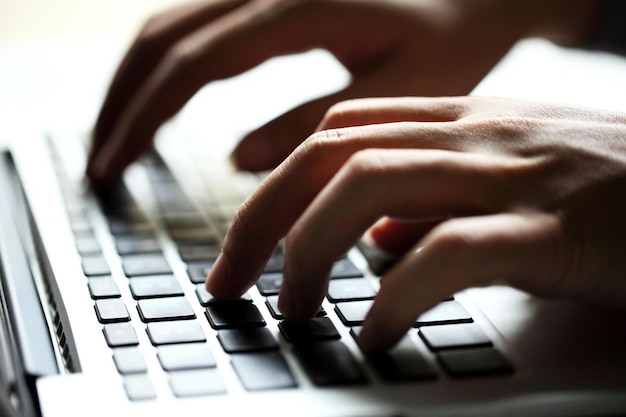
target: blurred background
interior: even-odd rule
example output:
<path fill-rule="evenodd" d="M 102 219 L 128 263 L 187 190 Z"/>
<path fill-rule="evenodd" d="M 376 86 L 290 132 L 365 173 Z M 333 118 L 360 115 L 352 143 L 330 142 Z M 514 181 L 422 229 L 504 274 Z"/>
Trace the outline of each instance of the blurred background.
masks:
<path fill-rule="evenodd" d="M 0 138 L 18 134 L 23 127 L 35 124 L 42 126 L 68 123 L 79 129 L 88 129 L 93 123 L 112 74 L 128 46 L 149 16 L 163 9 L 175 6 L 185 0 L 0 0 Z M 626 60 L 609 54 L 563 49 L 541 40 L 530 40 L 519 43 L 477 88 L 475 94 L 494 95 L 559 101 L 626 110 Z M 350 79 L 325 57 L 314 56 L 312 61 L 282 62 L 268 79 L 266 74 L 241 77 L 236 83 L 247 83 L 247 90 L 229 90 L 224 82 L 214 83 L 206 94 L 196 96 L 185 110 L 196 119 L 207 119 L 206 114 L 220 113 L 218 117 L 211 117 L 211 125 L 233 123 L 228 115 L 248 110 L 256 116 L 240 130 L 249 129 L 304 99 L 340 88 Z M 240 101 L 241 91 L 250 91 L 252 96 Z M 209 122 L 205 121 L 199 129 L 205 129 Z"/>
<path fill-rule="evenodd" d="M 135 0 L 131 1 L 119 0 L 53 0 L 0 0 L 0 42 L 5 43 L 21 43 L 29 41 L 48 40 L 71 38 L 79 36 L 106 36 L 112 33 L 128 38 L 138 29 L 146 17 L 159 10 L 180 3 L 180 0 Z"/>
<path fill-rule="evenodd" d="M 175 0 L 86 0 L 0 0 L 0 118 L 2 125 L 0 135 L 7 130 L 37 121 L 46 124 L 65 117 L 90 123 L 102 98 L 107 82 L 120 59 L 123 51 L 149 16 L 157 11 L 180 2 Z"/>
<path fill-rule="evenodd" d="M 150 15 L 185 2 L 182 0 L 0 0 L 0 141 L 19 136 L 24 127 L 66 127 L 70 125 L 78 131 L 88 131 L 92 126 L 113 73 L 128 47 Z M 273 70 L 252 71 L 234 80 L 214 82 L 195 97 L 176 119 L 183 119 L 190 128 L 202 131 L 202 136 L 207 136 L 206 130 L 222 132 L 237 136 L 302 101 L 344 86 L 349 77 L 328 54 L 312 53 L 305 59 L 277 59 L 269 63 Z M 232 118 L 244 111 L 251 116 L 244 121 Z M 247 100 L 239 100 L 244 91 Z M 206 114 L 217 115 L 209 118 Z"/>

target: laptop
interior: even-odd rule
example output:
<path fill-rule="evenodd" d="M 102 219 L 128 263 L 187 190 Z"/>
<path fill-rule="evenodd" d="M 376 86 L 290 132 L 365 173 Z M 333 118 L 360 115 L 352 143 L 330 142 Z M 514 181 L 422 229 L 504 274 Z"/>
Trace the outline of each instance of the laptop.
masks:
<path fill-rule="evenodd" d="M 235 172 L 225 160 L 227 145 L 248 127 L 243 125 L 206 132 L 185 123 L 197 106 L 160 129 L 154 150 L 128 169 L 121 183 L 105 195 L 96 195 L 84 185 L 83 174 L 88 134 L 67 129 L 24 132 L 0 153 L 0 296 L 0 414 L 8 416 L 159 416 L 163 415 L 360 417 L 423 416 L 601 416 L 626 414 L 626 313 L 577 305 L 569 301 L 546 301 L 504 286 L 472 289 L 455 294 L 418 318 L 403 340 L 387 353 L 367 354 L 361 351 L 355 337 L 378 288 L 380 258 L 364 241 L 335 263 L 331 276 L 329 293 L 316 317 L 308 323 L 285 322 L 276 305 L 283 255 L 279 245 L 260 279 L 240 300 L 226 303 L 213 298 L 203 290 L 203 281 L 214 260 L 234 210 L 259 183 L 264 175 Z M 483 84 L 477 92 L 490 90 Z"/>

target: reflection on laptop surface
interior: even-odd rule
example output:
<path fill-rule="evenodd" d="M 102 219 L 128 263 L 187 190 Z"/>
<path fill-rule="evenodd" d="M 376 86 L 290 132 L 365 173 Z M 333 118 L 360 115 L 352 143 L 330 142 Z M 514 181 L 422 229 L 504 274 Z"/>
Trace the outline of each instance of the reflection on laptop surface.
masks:
<path fill-rule="evenodd" d="M 303 325 L 285 321 L 275 302 L 281 282 L 282 250 L 278 247 L 258 282 L 239 301 L 225 302 L 213 299 L 202 286 L 235 209 L 259 183 L 259 176 L 232 171 L 222 151 L 209 149 L 208 142 L 224 147 L 225 140 L 197 140 L 198 132 L 184 124 L 184 116 L 162 129 L 155 151 L 130 168 L 123 182 L 106 194 L 95 195 L 82 187 L 85 137 L 58 131 L 17 143 L 0 158 L 2 185 L 0 259 L 2 270 L 2 365 L 3 398 L 24 415 L 190 415 L 195 412 L 216 415 L 321 416 L 480 416 L 516 413 L 527 415 L 606 415 L 626 411 L 626 333 L 623 313 L 589 309 L 567 301 L 543 301 L 506 287 L 468 290 L 448 298 L 418 318 L 404 339 L 391 351 L 374 354 L 362 353 L 355 338 L 378 289 L 378 275 L 373 271 L 368 247 L 355 248 L 334 264 L 328 295 L 316 317 Z M 242 133 L 216 130 L 210 134 L 232 136 Z"/>

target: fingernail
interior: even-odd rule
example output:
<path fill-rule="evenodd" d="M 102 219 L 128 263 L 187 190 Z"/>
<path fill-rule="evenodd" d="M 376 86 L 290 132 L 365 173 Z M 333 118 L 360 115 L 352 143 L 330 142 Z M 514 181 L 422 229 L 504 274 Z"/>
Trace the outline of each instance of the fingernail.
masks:
<path fill-rule="evenodd" d="M 257 132 L 256 131 L 244 138 L 231 155 L 230 158 L 231 163 L 239 170 L 253 170 L 264 169 L 274 164 L 277 157 L 277 153 L 271 140 L 264 134 Z"/>
<path fill-rule="evenodd" d="M 295 293 L 291 284 L 287 281 L 283 281 L 281 285 L 279 296 L 278 305 L 280 311 L 286 318 L 298 320 L 298 303 L 295 297 Z"/>

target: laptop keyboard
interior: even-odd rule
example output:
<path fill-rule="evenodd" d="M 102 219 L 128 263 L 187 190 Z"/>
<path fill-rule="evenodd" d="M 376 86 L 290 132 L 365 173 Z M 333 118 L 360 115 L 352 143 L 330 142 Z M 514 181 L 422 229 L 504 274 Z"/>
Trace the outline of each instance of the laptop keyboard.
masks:
<path fill-rule="evenodd" d="M 165 372 L 171 393 L 178 397 L 225 394 L 229 390 L 214 349 L 218 345 L 229 357 L 229 364 L 245 391 L 298 389 L 303 374 L 315 386 L 365 386 L 382 383 L 426 383 L 437 379 L 513 373 L 513 368 L 460 302 L 453 297 L 443 301 L 417 319 L 412 330 L 397 346 L 387 352 L 365 353 L 358 350 L 358 333 L 377 292 L 375 278 L 347 256 L 336 261 L 331 273 L 327 302 L 309 322 L 298 323 L 285 320 L 276 304 L 282 280 L 283 253 L 280 247 L 273 254 L 256 285 L 238 300 L 228 302 L 215 299 L 204 288 L 204 280 L 220 250 L 220 242 L 242 197 L 224 183 L 199 196 L 200 205 L 191 200 L 160 157 L 154 153 L 142 160 L 157 208 L 149 213 L 142 209 L 128 188 L 122 184 L 92 199 L 73 188 L 57 154 L 57 169 L 85 279 L 94 307 L 94 313 L 102 327 L 103 339 L 110 348 L 114 365 L 121 376 L 128 398 L 134 401 L 158 398 L 152 377 L 157 372 Z M 155 352 L 161 369 L 150 369 L 145 352 Z M 116 256 L 106 256 L 103 247 L 112 242 Z M 95 219 L 103 219 L 107 230 L 99 230 Z M 149 340 L 150 349 L 139 349 L 143 340 Z M 172 262 L 184 265 L 184 274 Z M 217 338 L 218 344 L 206 343 L 210 338 Z M 351 336 L 356 343 L 345 343 Z M 144 331 L 148 338 L 137 336 Z M 166 245 L 176 250 L 165 251 Z"/>

